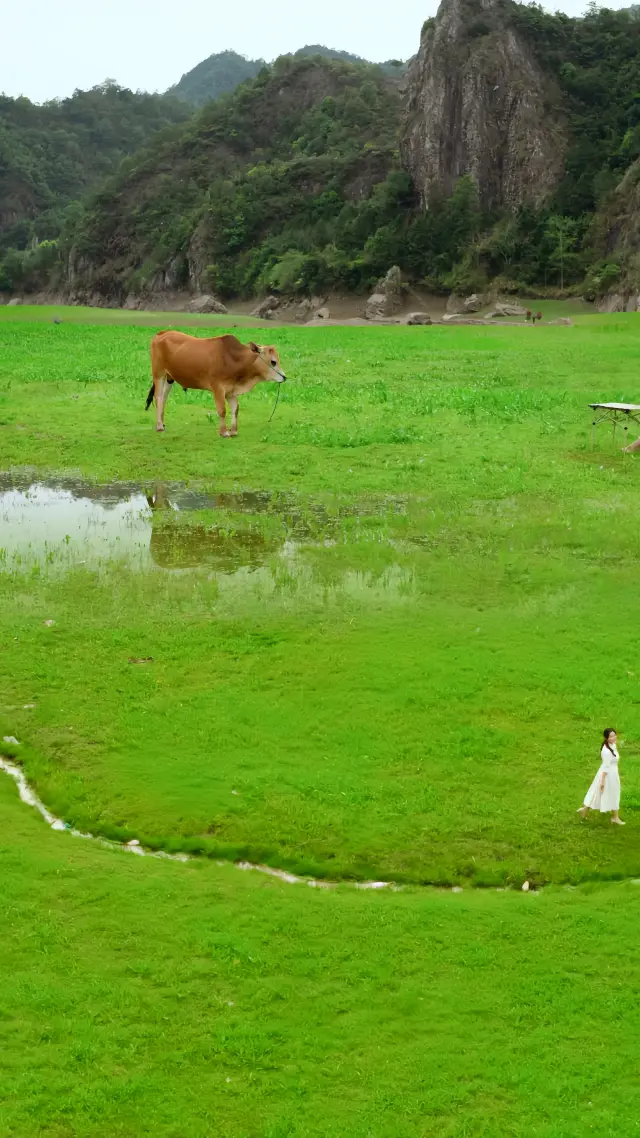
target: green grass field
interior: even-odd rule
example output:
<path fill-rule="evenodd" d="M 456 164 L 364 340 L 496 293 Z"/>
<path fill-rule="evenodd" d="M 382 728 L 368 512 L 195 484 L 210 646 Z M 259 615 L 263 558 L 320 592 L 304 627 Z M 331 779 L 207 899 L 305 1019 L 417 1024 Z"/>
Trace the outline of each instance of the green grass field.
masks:
<path fill-rule="evenodd" d="M 217 1133 L 234 1138 L 468 1138 L 577 1138 L 635 1133 L 637 1117 L 638 886 L 622 885 L 524 895 L 471 892 L 460 897 L 426 891 L 374 896 L 345 890 L 328 893 L 261 880 L 228 867 L 148 862 L 52 833 L 15 801 L 11 785 L 0 781 L 0 852 L 3 868 L 0 956 L 2 975 L 0 1133 L 5 1136 L 205 1138 Z"/>
<path fill-rule="evenodd" d="M 640 727 L 637 660 L 638 466 L 604 430 L 591 448 L 591 401 L 639 400 L 640 322 L 635 315 L 578 319 L 574 327 L 269 329 L 289 378 L 272 423 L 273 387 L 264 385 L 241 399 L 240 437 L 221 441 L 211 399 L 173 391 L 162 437 L 145 411 L 150 329 L 137 326 L 35 323 L 0 308 L 0 471 L 0 656 L 0 728 L 47 806 L 71 823 L 111 838 L 138 838 L 153 848 L 210 855 L 187 865 L 145 861 L 53 833 L 21 804 L 8 778 L 0 786 L 7 906 L 0 943 L 10 987 L 0 1020 L 6 1038 L 0 1136 L 116 1136 L 282 1138 L 286 1135 L 501 1137 L 633 1134 L 634 985 L 637 981 L 637 886 L 619 881 L 640 876 Z M 621 734 L 624 830 L 575 813 L 597 766 L 601 728 L 612 723 Z M 403 893 L 364 895 L 347 886 L 328 893 L 257 879 L 215 862 L 247 858 L 329 880 L 387 879 L 405 884 Z M 46 476 L 83 483 L 83 514 L 15 515 L 20 490 Z M 117 510 L 86 505 L 102 484 L 129 483 L 117 540 L 109 538 Z M 179 500 L 181 483 L 191 488 L 180 509 L 148 508 L 147 498 Z M 522 885 L 547 886 L 538 896 L 471 888 Z M 431 884 L 466 886 L 462 898 L 423 887 Z"/>

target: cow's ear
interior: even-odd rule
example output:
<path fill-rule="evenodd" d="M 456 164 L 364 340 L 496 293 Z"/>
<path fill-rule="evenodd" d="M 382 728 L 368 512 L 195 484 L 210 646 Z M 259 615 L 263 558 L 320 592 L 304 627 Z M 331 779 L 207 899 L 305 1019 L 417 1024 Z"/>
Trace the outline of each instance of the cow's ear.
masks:
<path fill-rule="evenodd" d="M 259 354 L 259 349 L 258 345 L 254 342 L 250 342 L 248 346 L 254 352 Z"/>

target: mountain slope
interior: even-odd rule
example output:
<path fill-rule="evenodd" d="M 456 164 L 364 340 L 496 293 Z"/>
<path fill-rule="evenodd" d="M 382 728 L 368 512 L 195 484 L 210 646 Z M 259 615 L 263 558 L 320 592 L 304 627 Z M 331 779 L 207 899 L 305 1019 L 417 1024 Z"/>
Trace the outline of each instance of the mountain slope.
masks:
<path fill-rule="evenodd" d="M 210 56 L 184 75 L 179 82 L 168 90 L 167 94 L 176 96 L 195 107 L 200 107 L 224 94 L 231 93 L 243 82 L 255 78 L 266 65 L 263 59 L 251 60 L 233 51 L 227 50 Z M 367 65 L 368 61 L 356 55 L 321 45 L 307 45 L 294 53 L 293 58 L 307 58 L 315 56 L 341 62 Z M 406 73 L 406 65 L 400 60 L 386 62 L 380 65 L 383 72 L 392 78 L 400 79 Z"/>
<path fill-rule="evenodd" d="M 640 10 L 589 9 L 579 20 L 508 0 L 443 0 L 436 18 L 425 23 L 420 52 L 402 89 L 394 63 L 385 68 L 320 57 L 317 44 L 277 61 L 132 156 L 90 198 L 66 204 L 131 146 L 136 129 L 191 113 L 185 103 L 149 96 L 143 124 L 136 122 L 137 95 L 109 94 L 120 110 L 132 99 L 132 115 L 95 116 L 96 128 L 68 139 L 76 124 L 59 124 L 60 108 L 26 108 L 30 115 L 51 114 L 53 127 L 30 138 L 22 123 L 24 146 L 6 161 L 0 202 L 17 248 L 0 255 L 0 292 L 29 291 L 65 279 L 73 296 L 111 303 L 164 291 L 216 290 L 225 295 L 365 288 L 393 264 L 434 290 L 482 291 L 490 281 L 507 291 L 574 288 L 598 295 L 620 276 L 620 288 L 639 288 L 640 238 L 637 233 L 637 170 L 640 159 Z M 34 246 L 33 239 L 59 235 L 59 244 Z"/>
<path fill-rule="evenodd" d="M 255 78 L 265 64 L 263 60 L 249 60 L 233 51 L 229 50 L 213 54 L 183 75 L 179 82 L 169 89 L 167 94 L 173 95 L 194 107 L 200 107 L 210 100 L 214 100 L 225 94 L 233 92 L 239 85 L 247 80 Z"/>
<path fill-rule="evenodd" d="M 116 169 L 123 158 L 146 145 L 154 133 L 187 120 L 190 111 L 177 100 L 162 96 L 130 92 L 109 82 L 88 91 L 78 91 L 70 98 L 37 106 L 25 98 L 0 97 L 0 252 L 9 246 L 23 248 L 35 237 L 41 239 L 57 236 L 65 208 Z"/>
<path fill-rule="evenodd" d="M 390 197 L 376 189 L 398 165 L 397 152 L 400 109 L 398 92 L 377 68 L 312 58 L 283 58 L 253 81 L 217 103 L 210 103 L 175 137 L 159 143 L 125 165 L 90 202 L 83 221 L 68 233 L 70 283 L 75 295 L 124 300 L 129 293 L 182 288 L 214 288 L 223 294 L 248 293 L 279 279 L 283 287 L 320 287 L 329 262 L 347 242 L 359 256 L 367 239 L 403 205 L 396 197 L 412 198 L 411 184 L 404 174 Z"/>

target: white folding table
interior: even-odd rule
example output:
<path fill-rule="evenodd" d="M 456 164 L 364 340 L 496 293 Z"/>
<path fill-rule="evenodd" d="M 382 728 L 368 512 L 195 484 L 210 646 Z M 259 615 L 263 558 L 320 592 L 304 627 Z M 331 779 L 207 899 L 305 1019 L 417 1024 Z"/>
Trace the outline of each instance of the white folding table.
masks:
<path fill-rule="evenodd" d="M 630 421 L 636 423 L 640 428 L 640 404 L 609 402 L 611 403 L 595 403 L 589 405 L 594 413 L 592 422 L 591 443 L 593 448 L 595 427 L 604 422 L 612 423 L 614 445 L 615 443 L 616 431 L 618 424 L 623 424 L 625 448 L 628 444 L 628 425 Z"/>

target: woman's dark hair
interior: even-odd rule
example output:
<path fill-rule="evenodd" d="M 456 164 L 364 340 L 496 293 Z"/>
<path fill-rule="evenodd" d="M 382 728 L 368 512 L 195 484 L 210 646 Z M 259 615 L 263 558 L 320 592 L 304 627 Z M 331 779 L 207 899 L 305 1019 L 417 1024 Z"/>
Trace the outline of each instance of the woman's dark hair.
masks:
<path fill-rule="evenodd" d="M 616 732 L 614 728 L 606 728 L 603 733 L 604 739 L 604 745 L 606 745 L 613 755 L 613 751 L 608 741 L 611 734 Z"/>

